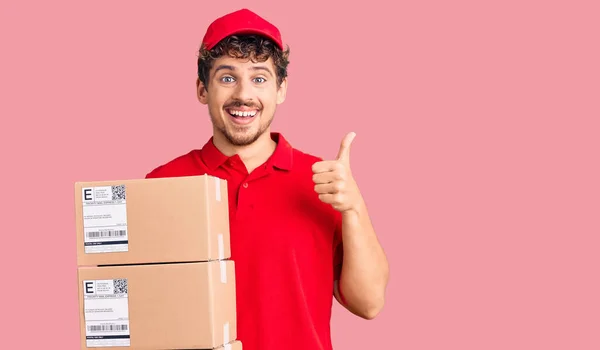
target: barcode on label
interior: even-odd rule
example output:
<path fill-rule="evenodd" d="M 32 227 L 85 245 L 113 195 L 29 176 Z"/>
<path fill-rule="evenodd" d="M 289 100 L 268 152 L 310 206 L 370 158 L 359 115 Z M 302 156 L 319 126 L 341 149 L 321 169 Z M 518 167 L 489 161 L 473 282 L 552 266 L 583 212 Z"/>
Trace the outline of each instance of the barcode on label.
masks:
<path fill-rule="evenodd" d="M 116 331 L 124 331 L 128 330 L 128 325 L 91 325 L 87 327 L 90 332 L 97 332 Z"/>
<path fill-rule="evenodd" d="M 114 237 L 121 237 L 126 235 L 127 231 L 125 230 L 112 230 L 110 231 L 91 231 L 86 233 L 87 237 L 90 238 L 95 238 Z"/>

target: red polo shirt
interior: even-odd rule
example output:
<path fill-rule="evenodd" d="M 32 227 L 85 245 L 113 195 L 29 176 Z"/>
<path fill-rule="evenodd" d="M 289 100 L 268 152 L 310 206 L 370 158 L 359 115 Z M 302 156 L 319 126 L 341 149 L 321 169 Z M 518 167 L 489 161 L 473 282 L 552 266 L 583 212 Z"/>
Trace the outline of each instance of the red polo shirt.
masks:
<path fill-rule="evenodd" d="M 213 145 L 212 138 L 199 150 L 194 150 L 155 169 L 146 178 L 186 176 L 208 174 L 228 180 L 232 258 L 236 263 L 237 307 L 238 338 L 243 344 L 244 350 L 331 350 L 330 321 L 333 298 L 333 281 L 338 278 L 342 258 L 341 241 L 341 215 L 330 206 L 321 202 L 314 190 L 312 165 L 321 159 L 294 149 L 279 133 L 272 133 L 270 137 L 277 142 L 276 150 L 266 163 L 249 174 L 239 156 L 226 157 Z"/>

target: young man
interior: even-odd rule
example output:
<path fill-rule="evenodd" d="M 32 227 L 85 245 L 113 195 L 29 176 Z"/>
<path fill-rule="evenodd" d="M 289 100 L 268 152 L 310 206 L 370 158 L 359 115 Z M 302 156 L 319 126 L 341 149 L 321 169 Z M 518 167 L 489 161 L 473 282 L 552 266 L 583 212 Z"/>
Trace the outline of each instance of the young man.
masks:
<path fill-rule="evenodd" d="M 231 250 L 236 266 L 238 339 L 242 341 L 245 350 L 331 350 L 330 321 L 333 297 L 351 312 L 366 319 L 374 318 L 383 307 L 388 275 L 388 263 L 371 224 L 364 201 L 350 171 L 350 147 L 354 134 L 350 133 L 343 139 L 336 159 L 326 161 L 293 148 L 282 135 L 269 130 L 277 105 L 283 103 L 286 96 L 289 50 L 284 48 L 278 28 L 246 8 L 216 19 L 208 28 L 201 46 L 198 62 L 197 97 L 201 103 L 207 105 L 213 128 L 213 136 L 202 147 L 172 160 L 147 174 L 147 178 L 209 174 L 227 180 L 230 206 Z"/>

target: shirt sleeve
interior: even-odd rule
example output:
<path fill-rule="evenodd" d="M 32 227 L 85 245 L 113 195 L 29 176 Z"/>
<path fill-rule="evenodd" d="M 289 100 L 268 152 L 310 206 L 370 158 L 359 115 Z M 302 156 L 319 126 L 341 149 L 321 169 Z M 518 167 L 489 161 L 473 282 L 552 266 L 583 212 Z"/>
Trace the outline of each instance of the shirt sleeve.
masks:
<path fill-rule="evenodd" d="M 342 222 L 341 215 L 338 211 L 336 214 L 336 220 L 334 236 L 333 249 L 333 261 L 334 283 L 337 287 L 339 297 L 338 301 L 343 305 L 346 305 L 346 301 L 341 286 L 339 282 L 340 281 L 344 255 L 342 237 Z"/>
<path fill-rule="evenodd" d="M 338 211 L 336 214 L 336 220 L 334 236 L 333 249 L 333 258 L 334 276 L 334 280 L 339 280 L 340 278 L 343 260 L 343 255 L 342 232 L 342 221 L 341 216 Z"/>
<path fill-rule="evenodd" d="M 148 173 L 146 174 L 145 179 L 158 178 L 163 177 L 161 174 L 162 166 L 159 166 Z"/>

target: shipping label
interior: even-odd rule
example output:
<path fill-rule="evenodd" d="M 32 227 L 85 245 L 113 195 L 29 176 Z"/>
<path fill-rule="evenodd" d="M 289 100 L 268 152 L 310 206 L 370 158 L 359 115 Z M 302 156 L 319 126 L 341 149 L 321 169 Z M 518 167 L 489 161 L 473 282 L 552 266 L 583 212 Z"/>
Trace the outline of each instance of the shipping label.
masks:
<path fill-rule="evenodd" d="M 83 211 L 84 241 L 85 253 L 97 253 L 124 252 L 128 251 L 127 207 L 126 200 L 126 189 L 125 185 L 87 187 L 82 189 Z"/>
<path fill-rule="evenodd" d="M 84 309 L 85 321 L 85 331 L 87 347 L 121 347 L 130 346 L 130 332 L 128 294 L 128 283 L 127 279 L 114 279 L 110 280 L 83 280 Z"/>

